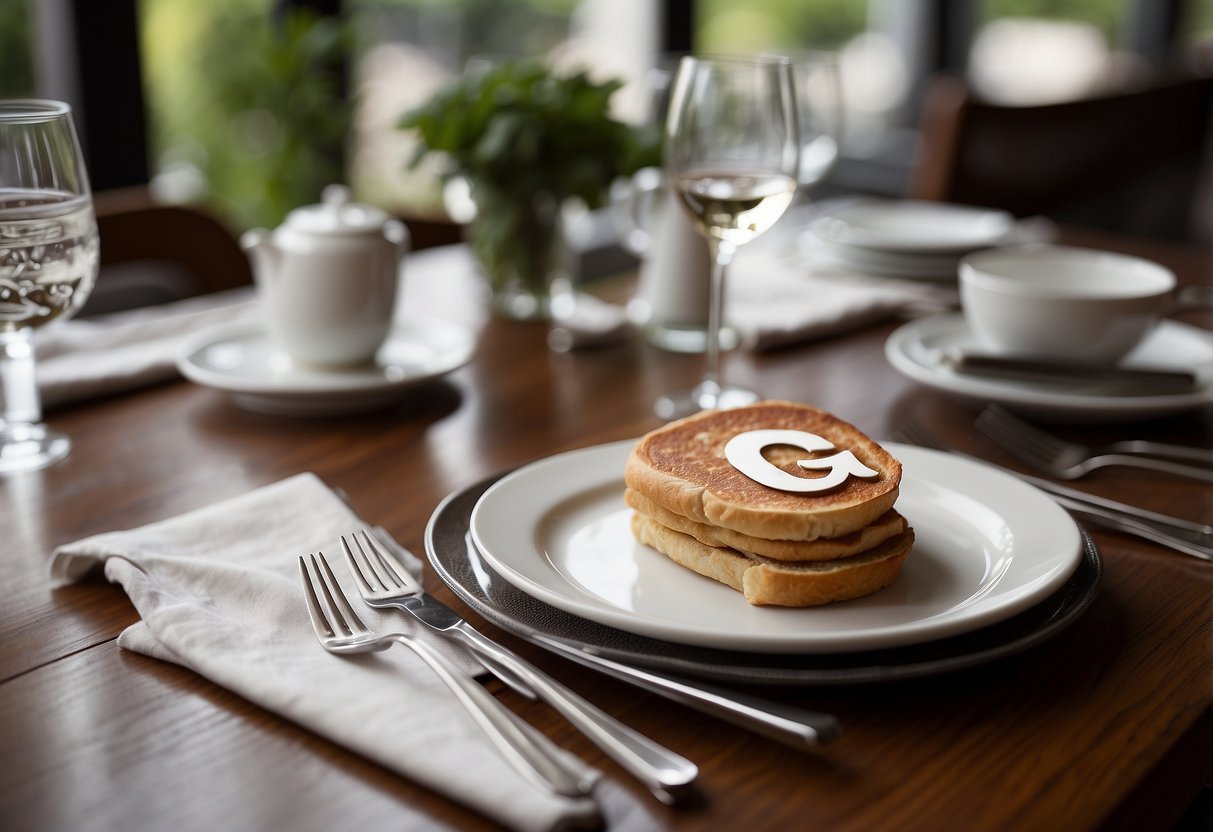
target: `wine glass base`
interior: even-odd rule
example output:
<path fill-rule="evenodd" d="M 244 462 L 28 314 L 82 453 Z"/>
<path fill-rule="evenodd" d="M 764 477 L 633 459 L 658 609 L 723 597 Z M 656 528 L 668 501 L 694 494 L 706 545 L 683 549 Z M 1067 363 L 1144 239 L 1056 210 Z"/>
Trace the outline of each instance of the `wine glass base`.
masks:
<path fill-rule="evenodd" d="M 733 386 L 723 386 L 710 382 L 704 382 L 690 390 L 663 395 L 655 401 L 654 409 L 657 416 L 665 420 L 681 418 L 703 410 L 716 409 L 726 410 L 753 404 L 762 398 L 759 394 L 749 389 Z"/>
<path fill-rule="evenodd" d="M 683 327 L 669 325 L 650 324 L 643 331 L 648 342 L 661 349 L 672 352 L 685 353 L 705 353 L 708 348 L 708 334 L 704 327 L 687 326 Z M 736 330 L 727 326 L 722 326 L 718 333 L 720 351 L 730 351 L 740 346 L 740 337 Z"/>
<path fill-rule="evenodd" d="M 71 443 L 68 437 L 41 424 L 21 424 L 0 427 L 0 474 L 35 470 L 47 467 L 67 457 L 70 451 Z"/>

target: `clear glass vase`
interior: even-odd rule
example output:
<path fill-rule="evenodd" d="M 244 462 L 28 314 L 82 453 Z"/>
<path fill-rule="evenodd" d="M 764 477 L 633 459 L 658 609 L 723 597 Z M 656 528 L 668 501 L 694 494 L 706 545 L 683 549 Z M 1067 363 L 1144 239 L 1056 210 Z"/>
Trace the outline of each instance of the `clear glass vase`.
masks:
<path fill-rule="evenodd" d="M 490 306 L 494 314 L 507 319 L 524 321 L 551 320 L 553 288 L 567 280 L 567 249 L 559 203 L 549 195 L 541 194 L 529 200 L 512 203 L 499 211 L 492 205 L 478 206 L 478 215 L 472 226 L 471 242 L 491 293 Z"/>

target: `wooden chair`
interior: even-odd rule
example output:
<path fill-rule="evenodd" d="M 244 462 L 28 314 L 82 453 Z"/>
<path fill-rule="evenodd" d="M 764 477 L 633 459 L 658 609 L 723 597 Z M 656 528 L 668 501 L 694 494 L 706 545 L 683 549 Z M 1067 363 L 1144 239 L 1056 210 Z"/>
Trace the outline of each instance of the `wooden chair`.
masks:
<path fill-rule="evenodd" d="M 928 89 L 921 122 L 921 143 L 909 193 L 912 198 L 954 202 L 1003 209 L 1017 216 L 1042 215 L 1073 224 L 1174 239 L 1190 239 L 1194 232 L 1194 208 L 1208 144 L 1213 79 L 1185 78 L 1156 83 L 1149 87 L 1072 102 L 1035 106 L 1000 106 L 977 99 L 960 79 L 940 76 Z"/>
<path fill-rule="evenodd" d="M 94 200 L 100 237 L 100 276 L 81 314 L 95 314 L 155 304 L 252 284 L 251 266 L 234 233 L 210 214 L 199 208 L 157 203 L 144 186 L 95 192 Z"/>

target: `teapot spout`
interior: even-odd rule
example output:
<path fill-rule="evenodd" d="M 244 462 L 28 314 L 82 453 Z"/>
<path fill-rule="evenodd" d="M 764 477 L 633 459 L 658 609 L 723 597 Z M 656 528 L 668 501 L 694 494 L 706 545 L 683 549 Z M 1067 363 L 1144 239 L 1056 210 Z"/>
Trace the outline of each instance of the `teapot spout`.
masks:
<path fill-rule="evenodd" d="M 384 224 L 383 235 L 394 247 L 397 261 L 398 262 L 411 250 L 411 236 L 404 223 L 396 219 L 390 219 Z"/>
<path fill-rule="evenodd" d="M 281 251 L 271 238 L 271 234 L 267 229 L 256 228 L 245 232 L 240 238 L 240 245 L 250 258 L 255 279 L 260 283 L 266 283 L 277 273 L 281 257 Z"/>

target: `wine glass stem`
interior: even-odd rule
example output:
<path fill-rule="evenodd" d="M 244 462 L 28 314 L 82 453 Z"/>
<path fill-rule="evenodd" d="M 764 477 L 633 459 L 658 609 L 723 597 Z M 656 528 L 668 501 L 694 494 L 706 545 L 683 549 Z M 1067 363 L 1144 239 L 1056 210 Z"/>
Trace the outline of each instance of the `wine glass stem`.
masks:
<path fill-rule="evenodd" d="M 736 245 L 710 236 L 709 246 L 712 262 L 706 349 L 706 365 L 702 383 L 714 385 L 718 390 L 720 386 L 720 336 L 723 319 L 723 313 L 726 270 L 731 261 L 736 250 Z"/>
<path fill-rule="evenodd" d="M 24 329 L 0 334 L 0 427 L 24 424 L 37 424 L 42 418 L 40 400 L 36 383 L 35 368 L 35 352 L 31 329 Z"/>

